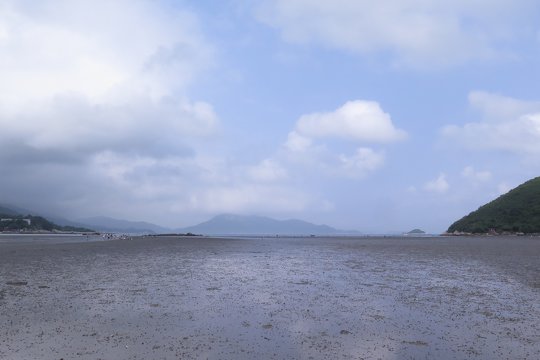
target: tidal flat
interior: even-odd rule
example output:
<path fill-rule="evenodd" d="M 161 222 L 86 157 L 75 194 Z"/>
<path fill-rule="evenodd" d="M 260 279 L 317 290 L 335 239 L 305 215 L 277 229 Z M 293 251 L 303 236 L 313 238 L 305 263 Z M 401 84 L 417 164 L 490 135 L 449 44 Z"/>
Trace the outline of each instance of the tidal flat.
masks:
<path fill-rule="evenodd" d="M 0 359 L 379 359 L 540 359 L 540 238 L 535 237 L 299 238 L 139 237 L 128 240 L 94 241 L 98 238 L 50 238 L 46 241 L 3 237 L 0 245 Z"/>

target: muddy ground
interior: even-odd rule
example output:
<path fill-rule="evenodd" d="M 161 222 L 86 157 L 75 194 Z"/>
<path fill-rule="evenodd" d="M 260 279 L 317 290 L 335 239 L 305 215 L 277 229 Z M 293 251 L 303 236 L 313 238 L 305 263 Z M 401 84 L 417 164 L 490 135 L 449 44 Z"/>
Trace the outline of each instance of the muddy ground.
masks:
<path fill-rule="evenodd" d="M 156 237 L 94 242 L 92 238 L 33 240 L 20 241 L 4 237 L 0 242 L 0 359 L 381 359 L 540 359 L 540 239 L 524 237 L 444 238 L 253 238 L 231 239 Z"/>

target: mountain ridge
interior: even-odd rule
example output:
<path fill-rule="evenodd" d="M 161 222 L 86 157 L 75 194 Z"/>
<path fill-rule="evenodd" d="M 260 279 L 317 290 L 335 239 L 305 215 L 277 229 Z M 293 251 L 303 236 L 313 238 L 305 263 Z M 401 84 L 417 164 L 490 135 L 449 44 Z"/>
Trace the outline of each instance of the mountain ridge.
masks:
<path fill-rule="evenodd" d="M 92 231 L 107 232 L 132 233 L 145 233 L 168 232 L 172 230 L 153 224 L 141 221 L 133 221 L 116 219 L 103 216 L 99 216 L 76 220 L 72 220 L 57 216 L 44 214 L 8 204 L 0 204 L 0 214 L 9 217 L 26 217 L 41 218 L 47 229 L 55 227 L 58 229 L 62 228 L 67 230 L 74 229 L 82 229 L 86 231 L 92 228 Z M 52 223 L 47 225 L 43 220 Z"/>
<path fill-rule="evenodd" d="M 279 220 L 268 217 L 255 215 L 220 214 L 204 222 L 192 226 L 176 229 L 176 231 L 186 233 L 190 232 L 211 235 L 284 235 L 324 235 L 354 233 L 336 229 L 327 225 L 318 225 L 302 220 L 295 219 Z"/>
<path fill-rule="evenodd" d="M 161 233 L 170 232 L 171 229 L 147 222 L 143 221 L 134 221 L 119 219 L 103 216 L 95 216 L 93 217 L 78 219 L 78 223 L 85 224 L 94 228 L 99 231 L 106 232 L 115 232 L 138 233 Z"/>
<path fill-rule="evenodd" d="M 170 228 L 143 221 L 132 221 L 103 216 L 96 216 L 72 220 L 57 216 L 38 214 L 44 218 L 60 226 L 75 228 L 90 228 L 102 232 L 109 232 L 141 234 L 189 233 L 211 235 L 310 235 L 360 234 L 358 231 L 352 231 L 340 230 L 324 224 L 315 224 L 299 219 L 293 219 L 279 220 L 265 216 L 251 215 L 220 214 L 198 224 L 181 228 Z M 29 210 L 19 208 L 15 206 L 0 204 L 0 214 L 15 216 L 30 214 L 37 214 Z"/>

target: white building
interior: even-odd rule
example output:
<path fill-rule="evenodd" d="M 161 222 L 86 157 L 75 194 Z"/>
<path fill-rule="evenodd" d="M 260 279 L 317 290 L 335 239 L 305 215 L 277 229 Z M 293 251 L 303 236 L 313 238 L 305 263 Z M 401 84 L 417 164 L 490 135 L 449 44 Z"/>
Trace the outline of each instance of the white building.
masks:
<path fill-rule="evenodd" d="M 26 218 L 20 219 L 7 218 L 4 218 L 0 219 L 1 222 L 5 222 L 12 221 L 20 220 L 25 221 L 30 227 L 31 223 L 31 219 L 24 219 Z"/>

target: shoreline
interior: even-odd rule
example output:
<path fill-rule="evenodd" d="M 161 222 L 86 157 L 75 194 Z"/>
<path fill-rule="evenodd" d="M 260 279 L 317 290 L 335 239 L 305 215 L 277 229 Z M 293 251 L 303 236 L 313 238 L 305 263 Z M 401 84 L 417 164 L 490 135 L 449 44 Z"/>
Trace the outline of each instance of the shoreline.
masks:
<path fill-rule="evenodd" d="M 494 231 L 483 233 L 473 233 L 467 232 L 456 231 L 449 233 L 446 232 L 440 235 L 442 236 L 470 236 L 493 237 L 503 236 L 512 237 L 519 237 L 523 236 L 528 237 L 536 237 L 540 236 L 540 233 L 535 233 L 513 232 L 505 232 L 507 231 L 501 232 Z"/>
<path fill-rule="evenodd" d="M 58 235 L 71 235 L 75 236 L 82 235 L 99 235 L 102 233 L 98 232 L 82 232 L 60 231 L 48 231 L 45 230 L 41 231 L 22 231 L 24 232 L 18 231 L 14 232 L 6 231 L 0 231 L 0 235 L 49 235 L 53 236 Z"/>

